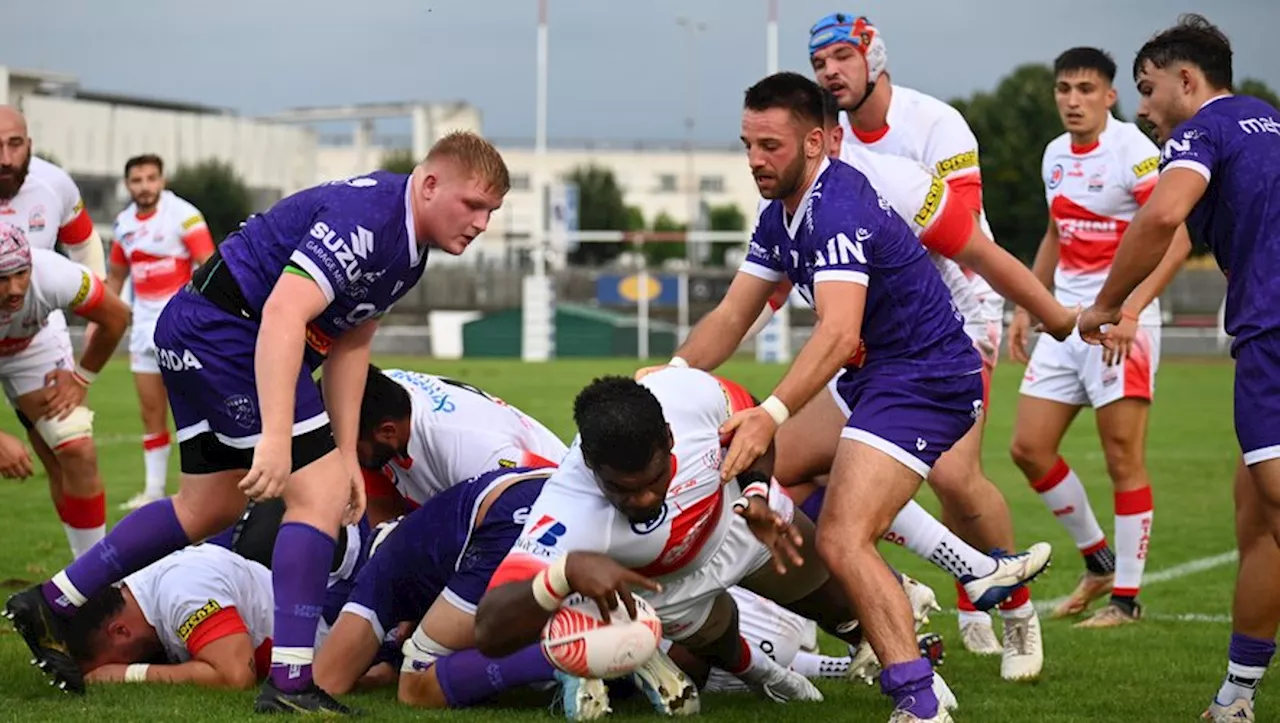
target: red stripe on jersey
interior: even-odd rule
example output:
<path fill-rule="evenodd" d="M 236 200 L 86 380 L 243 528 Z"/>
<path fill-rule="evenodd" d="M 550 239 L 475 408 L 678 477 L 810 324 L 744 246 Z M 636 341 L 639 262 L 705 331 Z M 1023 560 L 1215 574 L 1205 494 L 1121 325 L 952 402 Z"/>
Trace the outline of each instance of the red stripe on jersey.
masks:
<path fill-rule="evenodd" d="M 982 184 L 980 172 L 975 168 L 969 171 L 947 176 L 946 180 L 952 199 L 952 203 L 957 203 L 968 210 L 973 214 L 982 215 Z"/>
<path fill-rule="evenodd" d="M 212 255 L 215 250 L 215 244 L 208 227 L 202 223 L 201 225 L 187 233 L 182 238 L 183 242 L 193 259 L 205 259 Z"/>
<path fill-rule="evenodd" d="M 186 641 L 187 648 L 193 657 L 198 655 L 201 649 L 215 641 L 235 634 L 248 633 L 247 628 L 236 608 L 233 606 L 220 609 L 201 622 L 189 632 Z"/>
<path fill-rule="evenodd" d="M 1148 401 L 1152 399 L 1151 368 L 1151 348 L 1150 339 L 1144 330 L 1139 327 L 1124 362 L 1124 398 L 1144 399 Z"/>
<path fill-rule="evenodd" d="M 82 315 L 95 309 L 101 302 L 105 295 L 105 286 L 94 274 L 88 273 L 90 280 L 90 289 L 82 303 L 72 309 L 74 313 Z"/>
<path fill-rule="evenodd" d="M 967 245 L 975 223 L 974 212 L 952 192 L 926 229 L 921 233 L 920 241 L 928 248 L 951 259 Z"/>
<path fill-rule="evenodd" d="M 57 236 L 58 241 L 70 245 L 75 245 L 85 242 L 93 235 L 94 229 L 93 223 L 87 211 L 83 209 L 78 215 L 59 229 Z"/>
<path fill-rule="evenodd" d="M 192 259 L 173 256 L 158 256 L 135 250 L 129 254 L 129 262 L 133 279 L 135 292 L 139 298 L 166 299 L 182 288 L 192 277 Z"/>
<path fill-rule="evenodd" d="M 548 459 L 530 451 L 525 451 L 522 456 L 521 465 L 523 467 L 538 469 L 545 468 L 558 468 L 558 463 Z"/>
<path fill-rule="evenodd" d="M 538 573 L 549 566 L 550 561 L 546 561 L 531 555 L 520 553 L 512 553 L 505 557 L 492 576 L 488 585 L 487 589 L 493 589 L 507 583 L 532 580 Z"/>
<path fill-rule="evenodd" d="M 366 497 L 373 499 L 392 499 L 400 496 L 389 472 L 384 468 L 380 470 L 361 469 L 365 485 Z"/>
<path fill-rule="evenodd" d="M 735 382 L 717 376 L 716 378 L 725 394 L 730 404 L 730 409 L 731 413 L 736 413 L 756 406 L 756 403 L 751 394 L 743 387 Z"/>
<path fill-rule="evenodd" d="M 1134 197 L 1139 206 L 1145 205 L 1154 190 L 1159 177 L 1153 177 L 1136 185 L 1133 191 Z"/>
<path fill-rule="evenodd" d="M 723 509 L 722 501 L 723 487 L 717 487 L 716 492 L 680 512 L 672 522 L 670 534 L 662 551 L 656 560 L 636 570 L 640 574 L 650 577 L 667 575 L 680 569 L 696 556 L 716 528 Z"/>
<path fill-rule="evenodd" d="M 772 310 L 776 312 L 786 304 L 793 286 L 789 279 L 783 279 L 777 283 L 773 292 L 770 296 L 767 303 Z"/>
<path fill-rule="evenodd" d="M 113 241 L 109 253 L 109 260 L 111 264 L 121 266 L 128 266 L 128 260 L 123 248 L 118 241 Z"/>
<path fill-rule="evenodd" d="M 1129 222 L 1101 215 L 1074 202 L 1062 195 L 1056 195 L 1050 205 L 1050 213 L 1058 228 L 1060 239 L 1060 253 L 1059 264 L 1065 269 L 1076 272 L 1099 272 L 1107 270 L 1111 265 L 1121 238 Z"/>

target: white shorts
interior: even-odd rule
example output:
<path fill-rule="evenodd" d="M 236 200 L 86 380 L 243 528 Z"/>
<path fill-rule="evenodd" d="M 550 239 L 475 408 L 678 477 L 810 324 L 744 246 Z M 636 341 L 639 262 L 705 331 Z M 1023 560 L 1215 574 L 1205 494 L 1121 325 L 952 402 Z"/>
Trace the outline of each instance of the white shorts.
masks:
<path fill-rule="evenodd" d="M 663 588 L 659 593 L 642 593 L 654 607 L 663 625 L 664 637 L 678 642 L 697 632 L 708 619 L 717 596 L 736 585 L 749 575 L 771 561 L 770 552 L 752 533 L 744 520 L 736 514 L 725 512 L 732 515 L 729 529 L 716 552 L 703 564 L 681 576 L 661 580 Z"/>
<path fill-rule="evenodd" d="M 39 331 L 26 348 L 14 355 L 0 357 L 0 379 L 3 383 L 5 395 L 12 403 L 19 397 L 46 387 L 45 376 L 55 369 L 73 370 L 75 365 L 74 353 L 64 317 L 59 313 L 50 315 L 47 325 Z"/>
<path fill-rule="evenodd" d="M 1123 364 L 1112 366 L 1103 363 L 1103 347 L 1086 344 L 1075 331 L 1066 341 L 1060 342 L 1045 334 L 1040 335 L 1030 359 L 1020 389 L 1020 394 L 1076 406 L 1090 406 L 1096 409 L 1121 399 L 1132 398 L 1150 401 L 1153 397 L 1160 356 L 1161 326 L 1140 326 L 1129 354 Z"/>
<path fill-rule="evenodd" d="M 789 666 L 801 650 L 813 650 L 817 648 L 817 625 L 771 601 L 741 587 L 733 587 L 728 590 L 737 604 L 740 634 L 747 642 L 785 668 Z M 749 690 L 738 678 L 722 670 L 712 669 L 705 690 L 709 692 L 741 692 Z"/>
<path fill-rule="evenodd" d="M 157 320 L 164 306 L 164 301 L 158 304 L 136 301 L 132 308 L 132 317 L 129 342 L 130 364 L 131 371 L 137 374 L 160 374 L 153 337 Z"/>

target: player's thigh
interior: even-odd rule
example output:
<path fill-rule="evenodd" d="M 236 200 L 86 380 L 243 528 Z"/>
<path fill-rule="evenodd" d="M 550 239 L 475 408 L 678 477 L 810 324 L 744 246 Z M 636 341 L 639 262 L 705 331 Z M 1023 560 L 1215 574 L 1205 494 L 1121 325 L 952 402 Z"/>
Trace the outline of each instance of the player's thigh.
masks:
<path fill-rule="evenodd" d="M 818 546 L 824 558 L 831 561 L 830 551 L 840 551 L 852 546 L 875 545 L 888 529 L 896 515 L 915 494 L 924 478 L 918 468 L 904 464 L 900 459 L 864 441 L 845 439 L 840 444 L 827 489 L 827 495 L 818 526 Z"/>
<path fill-rule="evenodd" d="M 162 433 L 167 427 L 168 401 L 163 379 L 157 368 L 156 372 L 141 372 L 134 369 L 133 378 L 138 398 L 144 429 L 148 433 Z"/>
<path fill-rule="evenodd" d="M 172 499 L 175 513 L 183 528 L 194 542 L 217 534 L 235 523 L 244 510 L 246 499 L 238 488 L 238 483 L 243 476 L 243 470 L 222 470 L 199 474 L 184 473 L 179 477 L 179 489 Z"/>
<path fill-rule="evenodd" d="M 363 617 L 344 611 L 330 630 L 325 642 L 317 649 L 313 670 L 317 685 L 331 694 L 339 695 L 351 690 L 372 664 L 383 641 L 375 635 L 372 625 Z"/>
<path fill-rule="evenodd" d="M 160 368 L 156 354 L 156 346 L 154 340 L 154 334 L 158 313 L 147 312 L 139 313 L 139 309 L 135 305 L 128 343 L 130 358 L 130 370 L 136 374 L 160 374 Z"/>
<path fill-rule="evenodd" d="M 1058 341 L 1044 333 L 1039 336 L 1026 368 L 1019 390 L 1019 398 L 1012 446 L 1015 459 L 1047 453 L 1055 456 L 1062 437 L 1078 409 L 1088 404 L 1089 400 L 1082 377 L 1083 357 L 1089 347 L 1074 334 L 1064 341 Z"/>
<path fill-rule="evenodd" d="M 1263 537 L 1270 546 L 1276 544 L 1271 541 L 1270 525 L 1268 520 L 1267 507 L 1248 467 L 1240 459 L 1233 478 L 1233 489 L 1235 509 L 1235 525 L 1238 547 L 1242 550 L 1257 543 Z"/>
<path fill-rule="evenodd" d="M 472 648 L 476 646 L 474 609 L 467 611 L 456 606 L 442 595 L 433 602 L 422 619 L 420 624 L 423 631 L 428 637 L 444 647 L 454 651 Z"/>
<path fill-rule="evenodd" d="M 981 463 L 982 442 L 984 433 L 984 425 L 980 419 L 969 431 L 946 452 L 940 456 L 932 468 L 927 480 L 941 500 L 967 496 L 974 486 L 989 484 L 984 476 Z"/>
<path fill-rule="evenodd" d="M 1097 408 L 1095 412 L 1098 431 L 1109 474 L 1119 491 L 1125 491 L 1119 485 L 1130 478 L 1141 473 L 1145 465 L 1145 446 L 1150 403 L 1147 399 L 1139 397 L 1125 397 Z"/>
<path fill-rule="evenodd" d="M 821 391 L 778 429 L 775 439 L 775 450 L 774 477 L 785 486 L 802 483 L 829 471 L 834 458 L 841 431 L 849 415 L 835 392 L 835 380 L 831 380 L 826 389 Z"/>
<path fill-rule="evenodd" d="M 1010 454 L 1015 463 L 1031 478 L 1039 478 L 1047 474 L 1056 462 L 1063 438 L 1080 411 L 1082 404 L 1029 395 L 1025 393 L 1019 394 L 1013 435 L 1010 445 Z"/>

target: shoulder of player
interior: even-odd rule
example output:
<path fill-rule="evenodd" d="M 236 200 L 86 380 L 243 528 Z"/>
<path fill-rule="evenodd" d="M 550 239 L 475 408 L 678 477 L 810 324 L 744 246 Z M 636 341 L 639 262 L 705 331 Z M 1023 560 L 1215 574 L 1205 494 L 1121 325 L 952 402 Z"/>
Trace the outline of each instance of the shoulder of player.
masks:
<path fill-rule="evenodd" d="M 69 173 L 59 166 L 34 155 L 30 159 L 29 178 L 34 178 L 47 183 L 56 184 L 65 184 L 75 187 L 76 185 Z"/>
<path fill-rule="evenodd" d="M 1046 146 L 1042 156 L 1043 164 L 1047 166 L 1062 157 L 1070 155 L 1070 148 L 1071 142 L 1069 133 L 1063 132 L 1050 141 Z"/>
<path fill-rule="evenodd" d="M 908 87 L 893 85 L 894 96 L 901 101 L 900 112 L 908 118 L 912 126 L 924 129 L 952 129 L 972 135 L 972 130 L 964 116 L 955 107 L 943 100 Z"/>

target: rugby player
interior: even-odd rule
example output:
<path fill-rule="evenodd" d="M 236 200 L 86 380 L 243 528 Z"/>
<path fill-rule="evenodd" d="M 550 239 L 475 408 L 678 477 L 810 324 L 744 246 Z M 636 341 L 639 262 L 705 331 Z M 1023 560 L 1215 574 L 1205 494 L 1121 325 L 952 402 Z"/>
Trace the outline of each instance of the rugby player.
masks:
<path fill-rule="evenodd" d="M 944 182 L 955 203 L 965 208 L 987 238 L 993 238 L 982 204 L 982 190 L 977 139 L 960 113 L 943 101 L 892 82 L 887 67 L 887 52 L 883 34 L 865 17 L 836 12 L 819 20 L 810 30 L 808 48 L 816 81 L 834 94 L 843 112 L 844 145 L 880 154 L 905 157 L 921 164 Z M 1014 549 L 1013 523 L 1004 497 L 983 471 L 980 457 L 985 414 L 963 440 L 932 469 L 928 482 L 942 504 L 942 522 L 968 542 L 981 550 Z M 957 595 L 962 642 L 969 651 L 985 655 L 1003 654 L 1001 673 L 1006 680 L 1036 679 L 1044 659 L 1038 621 L 1029 599 L 1030 591 L 1024 588 L 1001 606 L 1004 622 L 1003 646 L 996 638 L 989 615 L 980 612 L 958 584 Z M 997 280 L 980 268 L 967 285 L 961 278 L 944 275 L 957 307 L 965 314 L 964 326 L 983 358 L 984 403 L 989 402 L 991 375 L 997 362 L 1003 319 L 1003 299 L 989 287 Z M 821 408 L 799 410 L 794 423 L 780 431 L 780 446 L 792 435 L 802 441 L 814 438 L 813 425 L 825 426 Z M 829 453 L 820 455 L 815 464 L 791 455 L 786 460 L 805 469 L 822 468 Z M 791 470 L 782 468 L 780 480 L 791 476 Z M 966 236 L 957 236 L 952 242 L 961 244 Z"/>
<path fill-rule="evenodd" d="M 1260 99 L 1232 94 L 1232 48 L 1226 36 L 1202 15 L 1183 15 L 1176 25 L 1154 36 L 1137 52 L 1132 68 L 1140 99 L 1138 115 L 1151 124 L 1162 147 L 1159 180 L 1125 232 L 1093 306 L 1080 316 L 1080 336 L 1116 348 L 1124 343 L 1123 332 L 1114 340 L 1109 336 L 1124 319 L 1125 304 L 1167 256 L 1183 224 L 1209 246 L 1228 281 L 1225 320 L 1235 362 L 1234 420 L 1242 457 L 1235 479 L 1236 529 L 1240 557 L 1233 608 L 1233 626 L 1226 677 L 1203 717 L 1220 723 L 1254 720 L 1254 692 L 1275 652 L 1280 588 L 1280 428 L 1275 421 L 1280 412 L 1280 298 L 1275 281 L 1280 271 L 1280 111 Z"/>
<path fill-rule="evenodd" d="M 148 154 L 129 158 L 125 165 L 124 178 L 132 202 L 116 216 L 109 259 L 107 285 L 115 294 L 121 294 L 126 281 L 132 280 L 132 323 L 129 342 L 130 362 L 142 418 L 145 479 L 144 490 L 123 503 L 122 509 L 132 510 L 164 497 L 170 449 L 167 400 L 153 341 L 156 320 L 167 301 L 191 279 L 193 266 L 204 263 L 214 252 L 214 241 L 203 216 L 191 203 L 166 189 L 163 162 L 159 156 Z"/>
<path fill-rule="evenodd" d="M 107 585 L 177 549 L 227 529 L 243 511 L 245 501 L 284 497 L 287 510 L 276 541 L 272 567 L 276 612 L 271 670 L 254 707 L 259 711 L 302 710 L 345 714 L 351 711 L 314 684 L 311 672 L 314 640 L 338 527 L 364 515 L 364 485 L 356 454 L 359 412 L 373 335 L 380 317 L 422 277 L 429 248 L 459 255 L 484 229 L 510 187 L 507 167 L 492 145 L 472 133 L 456 132 L 442 137 L 409 175 L 378 172 L 324 184 L 287 197 L 231 234 L 189 285 L 170 300 L 157 323 L 155 342 L 178 432 L 183 478 L 178 495 L 138 509 L 113 529 L 101 554 L 89 554 L 41 585 L 12 596 L 5 606 L 41 667 L 66 689 L 81 690 L 84 680 L 64 650 L 62 628 L 78 607 Z M 314 369 L 323 363 L 324 402 L 311 376 Z"/>
<path fill-rule="evenodd" d="M 1039 339 L 1029 360 L 1025 351 L 1030 316 L 1019 306 L 1009 331 L 1010 356 L 1028 365 L 1021 387 L 1011 451 L 1012 457 L 1056 519 L 1067 529 L 1084 558 L 1086 570 L 1074 592 L 1053 610 L 1054 617 L 1076 616 L 1110 591 L 1110 602 L 1076 627 L 1111 627 L 1139 620 L 1142 607 L 1137 603 L 1153 520 L 1152 493 L 1144 459 L 1147 422 L 1160 355 L 1161 322 L 1158 297 L 1190 250 L 1190 238 L 1181 229 L 1160 266 L 1127 300 L 1120 326 L 1112 332 L 1116 351 L 1086 344 L 1076 333 L 1064 341 Z M 1121 237 L 1139 207 L 1146 202 L 1157 179 L 1158 149 L 1136 125 L 1113 118 L 1115 62 L 1103 51 L 1082 46 L 1064 51 L 1055 61 L 1055 100 L 1066 132 L 1048 144 L 1041 164 L 1049 211 L 1049 224 L 1034 261 L 1033 271 L 1064 305 L 1089 305 L 1102 284 Z M 1114 553 L 1098 522 L 1081 481 L 1059 454 L 1062 440 L 1081 407 L 1093 407 L 1115 497 Z"/>
<path fill-rule="evenodd" d="M 87 268 L 96 279 L 105 277 L 103 245 L 74 181 L 64 170 L 33 155 L 25 117 L 12 106 L 0 106 L 0 218 L 21 230 L 32 248 L 53 251 L 60 243 L 71 260 Z M 73 555 L 77 557 L 105 535 L 106 518 L 105 498 L 92 437 L 92 412 L 82 404 L 76 412 L 38 430 L 29 413 L 18 406 L 17 415 L 48 475 L 51 496 L 66 532 Z M 28 355 L 39 356 L 49 365 L 66 362 L 65 370 L 71 370 L 72 347 L 63 312 L 58 308 L 50 314 L 43 329 L 25 350 Z M 83 277 L 74 270 L 72 276 L 77 284 Z M 93 382 L 92 375 L 81 375 L 83 382 Z"/>
<path fill-rule="evenodd" d="M 362 403 L 357 451 L 366 482 L 370 523 L 376 525 L 409 512 L 458 482 L 498 468 L 555 466 L 568 450 L 562 441 L 540 422 L 504 401 L 470 385 L 447 378 L 397 369 L 381 370 L 370 365 Z"/>

